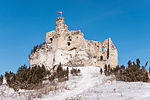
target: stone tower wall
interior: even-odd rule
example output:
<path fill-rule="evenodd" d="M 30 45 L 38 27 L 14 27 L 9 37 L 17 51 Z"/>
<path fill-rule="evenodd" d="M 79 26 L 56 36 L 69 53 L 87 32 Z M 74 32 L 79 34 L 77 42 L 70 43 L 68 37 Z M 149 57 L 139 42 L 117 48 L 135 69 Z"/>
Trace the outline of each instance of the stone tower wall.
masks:
<path fill-rule="evenodd" d="M 64 17 L 58 17 L 56 20 L 56 32 L 58 32 L 58 33 L 64 30 L 65 30 Z"/>

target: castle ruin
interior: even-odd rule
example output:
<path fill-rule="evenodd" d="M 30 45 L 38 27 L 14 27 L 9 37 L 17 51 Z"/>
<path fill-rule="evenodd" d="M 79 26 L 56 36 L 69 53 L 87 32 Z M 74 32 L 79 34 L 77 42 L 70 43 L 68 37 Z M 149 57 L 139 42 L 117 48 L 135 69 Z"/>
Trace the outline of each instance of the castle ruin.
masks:
<path fill-rule="evenodd" d="M 80 30 L 76 30 L 72 31 L 68 30 L 68 26 L 64 23 L 64 17 L 58 17 L 56 20 L 56 30 L 52 31 L 46 33 L 46 42 L 38 47 L 33 53 L 32 51 L 29 57 L 29 61 L 31 66 L 36 64 L 39 65 L 44 65 L 49 69 L 56 65 L 57 65 L 60 63 L 65 66 L 97 66 L 104 67 L 105 64 L 109 65 L 112 67 L 116 67 L 118 64 L 118 53 L 116 48 L 111 39 L 110 37 L 102 42 L 96 41 L 91 41 L 84 39 L 83 34 Z"/>

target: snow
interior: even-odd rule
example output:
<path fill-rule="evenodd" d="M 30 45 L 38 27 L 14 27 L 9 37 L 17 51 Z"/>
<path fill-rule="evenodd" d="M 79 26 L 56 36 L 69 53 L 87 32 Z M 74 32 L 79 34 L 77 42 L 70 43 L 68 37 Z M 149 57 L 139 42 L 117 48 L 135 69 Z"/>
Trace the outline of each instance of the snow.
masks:
<path fill-rule="evenodd" d="M 81 75 L 79 76 L 75 76 L 69 75 L 69 79 L 68 81 L 57 84 L 59 88 L 58 90 L 49 92 L 50 93 L 46 94 L 40 98 L 35 98 L 35 100 L 58 100 L 73 99 L 78 100 L 76 99 L 87 100 L 131 100 L 149 100 L 150 96 L 150 83 L 136 82 L 127 82 L 115 81 L 113 76 L 106 77 L 105 75 L 101 75 L 99 71 L 99 67 L 90 66 L 88 67 L 76 67 L 76 68 L 81 70 Z M 1 85 L 3 86 L 0 86 L 0 100 L 26 100 L 27 96 L 28 96 L 28 92 L 32 92 L 31 91 L 19 90 L 19 92 L 15 92 L 13 89 L 9 88 L 5 85 Z M 17 94 L 20 92 L 25 95 L 23 95 Z M 69 67 L 69 71 L 70 70 L 73 68 Z"/>
<path fill-rule="evenodd" d="M 48 95 L 47 95 L 40 99 L 43 100 L 55 100 L 74 99 L 79 99 L 79 98 L 83 100 L 111 100 L 109 99 L 116 100 L 130 100 L 128 99 L 137 100 L 149 100 L 150 96 L 150 83 L 134 82 L 125 82 L 115 81 L 113 76 L 107 77 L 104 75 L 100 75 L 99 69 L 98 67 L 91 66 L 87 67 L 76 67 L 79 68 L 81 71 L 81 76 L 74 76 L 68 80 L 65 84 L 67 86 L 67 90 L 58 91 L 52 95 L 51 91 Z"/>
<path fill-rule="evenodd" d="M 7 82 L 4 76 L 3 83 L 3 84 L 7 84 Z"/>
<path fill-rule="evenodd" d="M 93 86 L 95 87 L 89 89 L 89 90 L 84 92 L 81 94 L 79 95 L 84 95 L 84 98 L 82 99 L 87 100 L 87 99 L 92 100 L 98 99 L 105 100 L 110 100 L 110 97 L 113 100 L 130 100 L 128 99 L 135 100 L 150 100 L 147 98 L 150 98 L 150 84 L 148 83 L 139 83 L 141 82 L 133 83 L 129 83 L 114 81 L 110 82 L 112 81 L 109 81 L 105 82 L 102 86 L 101 84 L 97 84 L 97 86 Z"/>
<path fill-rule="evenodd" d="M 99 74 L 100 76 L 99 69 L 100 68 L 94 67 L 90 66 L 92 67 L 76 67 L 81 70 L 81 76 L 75 76 L 72 78 L 68 80 L 70 81 L 66 82 L 67 89 L 68 88 L 70 89 L 68 90 L 64 90 L 63 92 L 56 94 L 58 95 L 53 96 L 49 95 L 51 96 L 46 96 L 43 98 L 41 99 L 46 100 L 57 100 L 55 99 L 59 100 L 57 99 L 61 100 L 66 98 L 71 97 L 78 94 L 83 92 L 87 90 L 96 84 L 97 80 L 99 80 L 99 76 L 98 78 Z M 71 69 L 70 67 L 69 69 Z"/>

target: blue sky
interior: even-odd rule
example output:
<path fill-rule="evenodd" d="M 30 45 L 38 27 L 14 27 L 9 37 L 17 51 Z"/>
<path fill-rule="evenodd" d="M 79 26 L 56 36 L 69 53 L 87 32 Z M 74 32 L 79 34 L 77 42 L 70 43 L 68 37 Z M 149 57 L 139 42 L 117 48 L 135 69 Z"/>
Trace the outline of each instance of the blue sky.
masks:
<path fill-rule="evenodd" d="M 104 41 L 106 38 L 111 37 L 118 50 L 119 56 L 119 65 L 123 64 L 126 65 L 129 59 L 134 60 L 139 57 L 143 65 L 146 61 L 150 61 L 150 29 L 150 0 L 1 0 L 0 3 L 0 74 L 4 74 L 4 72 L 9 71 L 16 72 L 17 68 L 21 65 L 25 64 L 29 65 L 28 60 L 28 56 L 30 52 L 34 45 L 40 44 L 44 42 L 46 37 L 46 32 L 50 31 L 55 29 L 55 21 L 58 16 L 57 12 L 62 11 L 65 18 L 65 22 L 68 26 L 70 30 L 80 30 L 84 33 L 84 37 L 89 40 Z"/>

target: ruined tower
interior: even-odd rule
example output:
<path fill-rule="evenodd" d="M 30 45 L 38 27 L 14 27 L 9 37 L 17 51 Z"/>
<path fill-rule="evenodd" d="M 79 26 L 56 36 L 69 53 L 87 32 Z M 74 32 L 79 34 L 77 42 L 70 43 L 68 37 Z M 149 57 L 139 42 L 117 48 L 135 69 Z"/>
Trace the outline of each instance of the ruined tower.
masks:
<path fill-rule="evenodd" d="M 56 32 L 60 32 L 64 30 L 65 29 L 64 18 L 65 17 L 58 17 L 56 20 Z"/>

